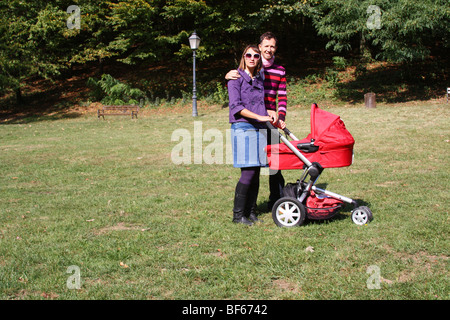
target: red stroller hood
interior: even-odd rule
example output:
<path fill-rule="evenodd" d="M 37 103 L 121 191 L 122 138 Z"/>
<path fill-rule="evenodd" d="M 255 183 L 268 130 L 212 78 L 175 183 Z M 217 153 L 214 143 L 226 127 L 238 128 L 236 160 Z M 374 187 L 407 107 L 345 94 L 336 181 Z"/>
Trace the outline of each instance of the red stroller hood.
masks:
<path fill-rule="evenodd" d="M 346 128 L 344 123 L 340 118 L 340 116 L 336 115 L 318 108 L 317 104 L 312 104 L 311 109 L 311 134 L 305 139 L 315 139 L 314 145 L 319 146 L 319 151 L 332 150 L 340 148 L 350 148 L 352 149 L 355 142 L 354 139 L 350 133 Z"/>
<path fill-rule="evenodd" d="M 339 116 L 318 108 L 317 104 L 312 104 L 311 109 L 311 132 L 305 139 L 297 141 L 291 141 L 291 145 L 296 146 L 300 143 L 310 142 L 314 138 L 314 144 L 320 148 L 315 152 L 311 153 L 300 152 L 310 161 L 320 163 L 322 167 L 343 167 L 351 165 L 353 157 L 353 153 L 354 139 Z M 303 162 L 290 150 L 288 146 L 283 143 L 278 145 L 268 145 L 266 149 L 269 159 L 269 165 L 271 169 L 279 170 L 298 169 L 303 168 Z"/>
<path fill-rule="evenodd" d="M 339 116 L 328 112 L 318 108 L 317 104 L 311 104 L 310 122 L 311 126 L 311 131 L 310 135 L 312 139 L 317 139 L 321 137 L 322 133 L 324 133 L 334 122 L 340 118 Z"/>

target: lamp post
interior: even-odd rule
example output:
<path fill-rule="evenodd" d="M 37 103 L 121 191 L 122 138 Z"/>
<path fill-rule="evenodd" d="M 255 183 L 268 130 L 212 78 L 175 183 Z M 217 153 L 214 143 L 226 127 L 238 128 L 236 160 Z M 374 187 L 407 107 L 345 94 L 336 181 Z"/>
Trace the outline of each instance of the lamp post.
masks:
<path fill-rule="evenodd" d="M 198 48 L 200 43 L 200 39 L 197 35 L 195 30 L 189 38 L 190 47 L 193 51 L 193 114 L 192 114 L 194 117 L 198 115 L 197 108 L 196 84 L 196 51 Z"/>

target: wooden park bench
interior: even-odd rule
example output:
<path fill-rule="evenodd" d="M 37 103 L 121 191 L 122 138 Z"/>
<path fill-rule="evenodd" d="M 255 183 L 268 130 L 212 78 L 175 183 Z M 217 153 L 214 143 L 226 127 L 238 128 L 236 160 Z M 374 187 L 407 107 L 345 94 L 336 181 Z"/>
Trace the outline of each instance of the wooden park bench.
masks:
<path fill-rule="evenodd" d="M 109 116 L 112 115 L 131 115 L 132 120 L 135 116 L 136 120 L 140 107 L 137 105 L 106 105 L 102 107 L 102 108 L 97 110 L 97 112 L 98 118 L 103 117 L 103 119 L 105 119 L 105 115 Z"/>

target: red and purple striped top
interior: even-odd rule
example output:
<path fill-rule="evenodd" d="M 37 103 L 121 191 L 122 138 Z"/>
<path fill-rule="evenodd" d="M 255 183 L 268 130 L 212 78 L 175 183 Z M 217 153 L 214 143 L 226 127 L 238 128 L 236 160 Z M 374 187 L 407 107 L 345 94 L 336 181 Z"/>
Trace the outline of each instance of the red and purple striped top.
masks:
<path fill-rule="evenodd" d="M 273 64 L 269 67 L 264 67 L 264 76 L 265 106 L 267 110 L 277 110 L 277 95 L 278 97 L 278 115 L 280 120 L 285 121 L 286 112 L 287 104 L 286 83 L 285 68 L 279 65 Z"/>

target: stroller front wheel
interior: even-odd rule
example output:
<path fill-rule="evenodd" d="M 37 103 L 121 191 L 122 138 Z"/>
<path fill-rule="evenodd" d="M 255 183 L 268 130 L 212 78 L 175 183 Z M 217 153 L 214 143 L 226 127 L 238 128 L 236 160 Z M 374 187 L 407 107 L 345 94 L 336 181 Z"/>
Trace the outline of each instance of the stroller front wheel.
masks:
<path fill-rule="evenodd" d="M 275 202 L 272 211 L 272 217 L 276 225 L 280 227 L 290 227 L 299 226 L 303 224 L 305 220 L 306 216 L 306 210 L 303 204 L 298 200 L 294 198 L 284 197 Z"/>
<path fill-rule="evenodd" d="M 371 211 L 368 207 L 364 206 L 360 206 L 353 210 L 352 213 L 351 217 L 353 222 L 358 225 L 364 225 L 371 221 L 373 218 L 372 212 Z"/>

